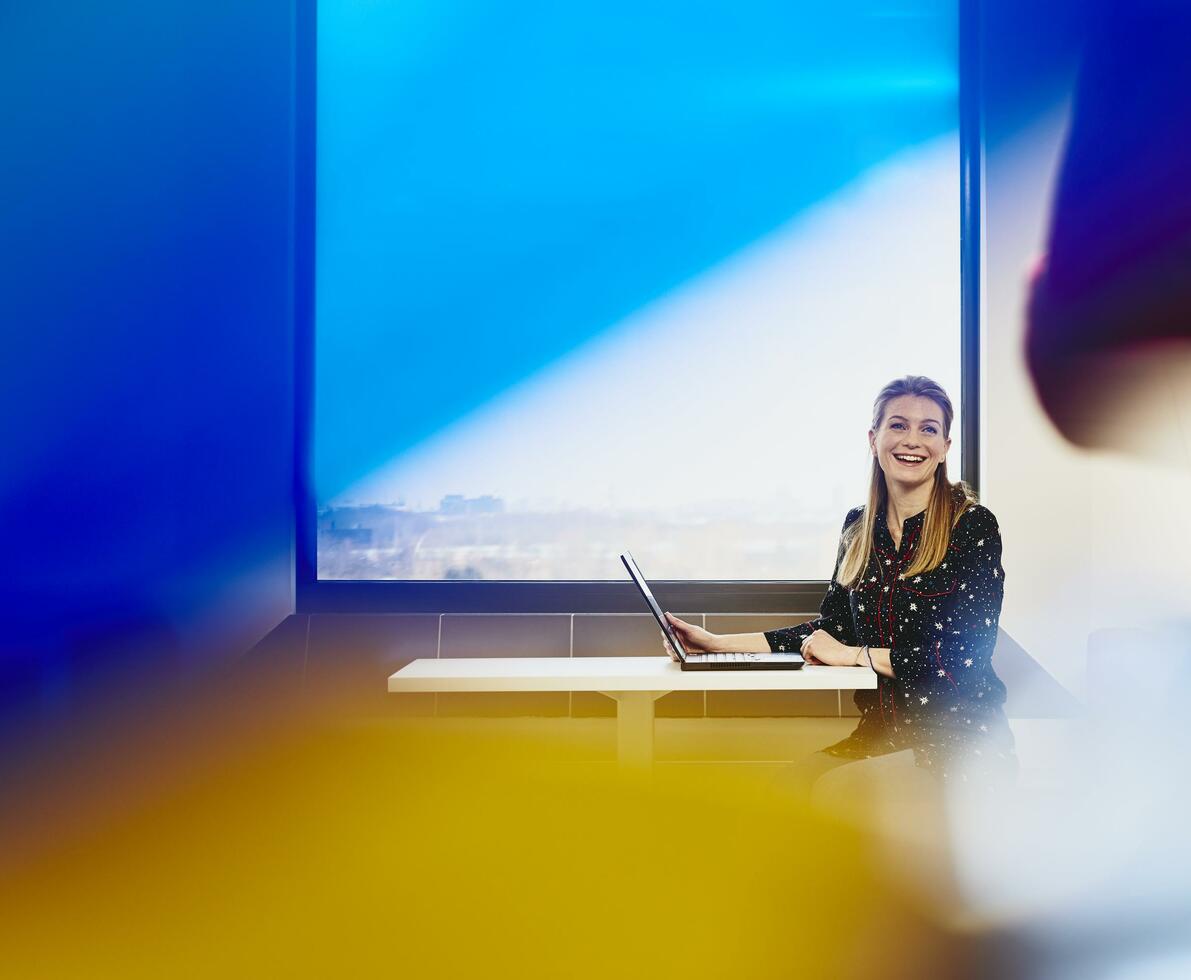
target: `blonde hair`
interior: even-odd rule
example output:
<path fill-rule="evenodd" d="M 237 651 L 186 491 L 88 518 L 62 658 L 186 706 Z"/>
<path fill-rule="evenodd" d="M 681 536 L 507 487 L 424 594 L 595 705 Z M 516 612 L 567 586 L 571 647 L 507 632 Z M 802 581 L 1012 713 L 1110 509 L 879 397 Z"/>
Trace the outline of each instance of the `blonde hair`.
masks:
<path fill-rule="evenodd" d="M 900 577 L 908 578 L 937 567 L 945 558 L 950 542 L 951 533 L 961 515 L 977 502 L 976 492 L 962 480 L 953 483 L 948 479 L 945 458 L 935 469 L 933 489 L 926 510 L 924 523 L 919 540 L 915 543 L 912 562 Z M 842 586 L 851 588 L 860 580 L 871 558 L 877 515 L 887 507 L 888 493 L 885 477 L 877 458 L 873 456 L 867 504 L 860 518 L 847 528 L 844 535 L 844 552 L 836 579 Z M 941 409 L 944 438 L 948 438 L 954 414 L 951 401 L 942 387 L 927 377 L 910 375 L 890 382 L 881 390 L 874 404 L 872 431 L 878 433 L 889 404 L 893 399 L 907 395 L 929 398 Z"/>

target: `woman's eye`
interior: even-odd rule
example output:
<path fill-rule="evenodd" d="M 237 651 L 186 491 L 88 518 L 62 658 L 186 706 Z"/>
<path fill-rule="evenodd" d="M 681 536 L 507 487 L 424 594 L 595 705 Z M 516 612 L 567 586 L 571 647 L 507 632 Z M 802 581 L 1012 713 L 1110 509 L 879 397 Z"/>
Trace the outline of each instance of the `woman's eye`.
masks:
<path fill-rule="evenodd" d="M 932 435 L 936 434 L 937 430 L 931 426 L 924 427 L 924 431 Z"/>
<path fill-rule="evenodd" d="M 904 428 L 904 424 L 899 422 L 891 423 L 891 428 Z"/>

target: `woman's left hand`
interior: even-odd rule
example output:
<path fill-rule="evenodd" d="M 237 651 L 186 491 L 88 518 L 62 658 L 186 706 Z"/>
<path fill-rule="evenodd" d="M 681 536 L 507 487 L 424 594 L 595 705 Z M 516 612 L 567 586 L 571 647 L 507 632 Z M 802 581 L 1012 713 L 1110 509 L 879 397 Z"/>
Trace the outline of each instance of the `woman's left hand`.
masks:
<path fill-rule="evenodd" d="M 801 643 L 801 651 L 808 664 L 821 664 L 837 666 L 855 666 L 855 649 L 840 642 L 826 630 L 817 629 Z"/>

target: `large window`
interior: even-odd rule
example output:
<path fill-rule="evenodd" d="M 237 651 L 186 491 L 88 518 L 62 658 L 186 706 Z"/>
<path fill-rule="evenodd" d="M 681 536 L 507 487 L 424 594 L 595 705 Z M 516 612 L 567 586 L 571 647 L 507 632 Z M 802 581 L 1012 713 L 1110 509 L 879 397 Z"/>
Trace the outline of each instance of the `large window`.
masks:
<path fill-rule="evenodd" d="M 557 4 L 318 0 L 316 42 L 312 473 L 314 563 L 319 580 L 622 580 L 617 554 L 630 547 L 650 577 L 675 580 L 820 580 L 828 576 L 843 513 L 864 498 L 869 457 L 864 437 L 873 396 L 894 375 L 922 372 L 942 382 L 960 408 L 961 220 L 957 4 L 943 0 L 642 5 L 614 0 Z M 956 420 L 950 472 L 960 473 L 961 426 Z"/>

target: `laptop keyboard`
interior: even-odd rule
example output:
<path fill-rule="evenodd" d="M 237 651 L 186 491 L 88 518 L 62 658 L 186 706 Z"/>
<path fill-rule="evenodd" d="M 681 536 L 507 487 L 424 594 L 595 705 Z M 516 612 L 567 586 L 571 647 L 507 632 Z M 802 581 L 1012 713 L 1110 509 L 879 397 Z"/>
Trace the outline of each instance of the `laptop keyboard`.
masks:
<path fill-rule="evenodd" d="M 709 653 L 707 654 L 692 655 L 689 659 L 707 662 L 737 663 L 755 661 L 761 659 L 800 659 L 799 655 L 791 654 L 733 653 Z"/>

